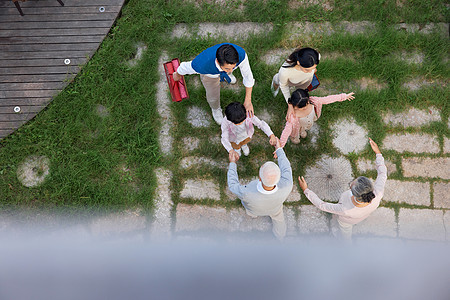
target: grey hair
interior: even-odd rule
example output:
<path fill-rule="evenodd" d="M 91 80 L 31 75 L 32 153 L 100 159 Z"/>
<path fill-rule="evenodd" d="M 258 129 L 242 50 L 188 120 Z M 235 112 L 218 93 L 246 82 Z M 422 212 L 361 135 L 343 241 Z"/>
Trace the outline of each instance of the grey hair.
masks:
<path fill-rule="evenodd" d="M 370 203 L 371 201 L 375 196 L 373 193 L 373 185 L 372 181 L 368 178 L 364 176 L 359 176 L 354 182 L 351 187 L 351 191 L 356 200 L 360 202 L 365 202 Z"/>
<path fill-rule="evenodd" d="M 259 174 L 261 181 L 264 185 L 268 187 L 272 187 L 276 185 L 279 182 L 281 175 L 280 169 L 278 165 L 273 162 L 266 162 L 260 167 Z"/>

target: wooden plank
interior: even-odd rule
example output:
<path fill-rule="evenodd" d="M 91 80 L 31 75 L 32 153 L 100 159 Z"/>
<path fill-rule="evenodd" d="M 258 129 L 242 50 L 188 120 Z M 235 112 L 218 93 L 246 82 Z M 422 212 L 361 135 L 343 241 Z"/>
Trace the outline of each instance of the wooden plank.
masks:
<path fill-rule="evenodd" d="M 53 21 L 48 22 L 44 20 L 45 21 L 39 22 L 29 22 L 23 21 L 17 23 L 17 27 L 21 29 L 50 29 L 71 28 L 71 29 L 78 28 L 110 28 L 114 20 L 90 21 L 63 21 L 51 22 Z M 13 27 L 15 24 L 14 22 L 8 25 Z"/>
<path fill-rule="evenodd" d="M 14 106 L 7 106 L 1 107 L 0 114 L 0 115 L 5 114 L 23 114 L 21 115 L 32 113 L 38 113 L 46 107 L 46 105 L 40 106 L 32 106 L 20 105 L 16 105 Z M 16 113 L 14 110 L 15 107 L 18 107 L 16 106 L 20 107 L 20 113 Z"/>
<path fill-rule="evenodd" d="M 0 93 L 0 97 L 5 99 L 12 98 L 23 98 L 44 97 L 52 97 L 56 95 L 61 91 L 59 90 L 55 90 L 48 89 L 44 90 L 26 90 L 6 91 L 2 91 L 2 93 Z"/>
<path fill-rule="evenodd" d="M 15 106 L 20 106 L 24 105 L 33 106 L 44 106 L 51 102 L 51 97 L 46 97 L 48 98 L 27 98 L 7 99 L 0 99 L 0 107 Z M 0 111 L 1 112 L 3 111 L 3 107 Z"/>
<path fill-rule="evenodd" d="M 97 48 L 99 43 L 78 43 L 74 44 L 41 44 L 19 45 L 14 44 L 8 45 L 2 45 L 2 51 L 8 52 L 16 52 L 14 53 L 25 51 L 48 51 L 50 50 L 57 51 L 82 50 L 89 51 Z"/>
<path fill-rule="evenodd" d="M 64 62 L 65 58 L 60 58 L 54 59 L 50 58 L 44 59 L 28 59 L 26 55 L 21 55 L 20 52 L 20 56 L 15 55 L 15 59 L 6 60 L 0 61 L 0 68 L 19 67 L 43 66 L 63 66 L 67 65 Z M 77 66 L 82 65 L 86 63 L 88 59 L 84 57 L 80 58 L 70 58 L 70 65 Z M 16 59 L 19 57 L 25 57 L 22 59 Z M 7 52 L 10 53 L 12 52 Z"/>
<path fill-rule="evenodd" d="M 111 27 L 106 27 L 102 28 L 74 28 L 54 29 L 50 30 L 46 29 L 15 29 L 13 34 L 11 30 L 6 30 L 0 29 L 0 37 L 9 37 L 14 36 L 18 37 L 31 36 L 43 37 L 50 36 L 68 36 L 72 35 L 77 36 L 81 35 L 85 36 L 92 35 L 106 35 L 109 31 Z"/>
<path fill-rule="evenodd" d="M 26 20 L 26 15 L 38 15 L 61 14 L 90 14 L 99 12 L 99 6 L 70 7 L 63 7 L 59 6 L 51 7 L 42 7 L 38 9 L 31 7 L 25 7 L 24 5 L 23 10 L 24 14 L 23 19 Z M 18 10 L 14 6 L 10 8 L 4 8 L 0 9 L 0 15 L 5 15 L 18 14 Z M 107 5 L 103 5 L 105 8 L 105 12 L 110 13 L 119 13 L 121 9 L 121 6 Z"/>
<path fill-rule="evenodd" d="M 2 139 L 6 137 L 10 134 L 14 132 L 17 129 L 0 129 L 0 139 Z"/>
<path fill-rule="evenodd" d="M 26 113 L 6 114 L 0 114 L 0 128 L 10 128 L 12 127 L 1 126 L 5 124 L 1 124 L 3 123 L 11 123 L 20 122 L 27 121 L 31 119 L 35 116 L 37 115 L 36 111 L 35 113 Z"/>
<path fill-rule="evenodd" d="M 85 36 L 79 35 L 77 36 L 49 36 L 44 38 L 42 37 L 31 36 L 29 37 L 0 37 L 0 45 L 7 45 L 14 44 L 18 45 L 29 44 L 42 44 L 71 43 L 100 43 L 103 39 L 105 35 L 91 35 Z"/>
<path fill-rule="evenodd" d="M 62 0 L 64 4 L 64 7 L 68 7 L 91 6 L 104 6 L 105 4 L 112 5 L 122 5 L 124 1 L 122 0 L 92 0 L 88 1 L 84 0 Z M 44 7 L 54 7 L 54 6 L 58 7 L 62 6 L 55 0 L 29 0 L 25 2 L 20 2 L 21 7 L 33 7 L 37 8 Z M 14 5 L 11 0 L 7 0 L 3 1 L 0 1 L 0 7 L 11 7 L 11 4 L 14 8 Z"/>
<path fill-rule="evenodd" d="M 21 75 L 44 74 L 59 74 L 74 73 L 76 74 L 79 70 L 80 68 L 76 66 L 56 66 L 54 67 L 28 67 L 6 68 L 0 68 L 0 75 L 9 75 L 7 76 L 18 74 L 16 75 Z"/>
<path fill-rule="evenodd" d="M 86 58 L 87 56 L 91 56 L 94 52 L 83 50 L 71 50 L 69 51 L 48 51 L 36 52 L 34 51 L 30 52 L 26 51 L 20 52 L 20 56 L 19 56 L 13 52 L 4 52 L 0 51 L 0 61 L 0 65 L 4 64 L 6 60 L 27 58 L 28 59 L 44 59 L 49 58 L 53 59 L 64 58 L 62 59 L 68 58 L 72 59 L 77 58 Z"/>
<path fill-rule="evenodd" d="M 58 81 L 69 82 L 77 75 L 75 74 L 19 74 L 14 76 L 8 75 L 0 75 L 0 82 L 4 83 L 19 82 L 41 82 Z"/>
<path fill-rule="evenodd" d="M 47 89 L 54 90 L 58 89 L 59 90 L 66 86 L 66 83 L 57 81 L 55 82 L 49 82 L 35 83 L 37 82 L 29 83 L 14 82 L 12 83 L 0 83 L 0 91 L 4 91 L 25 90 L 45 90 Z"/>
<path fill-rule="evenodd" d="M 84 14 L 50 14 L 45 16 L 46 21 L 64 21 L 68 20 L 73 21 L 89 21 L 89 20 L 93 21 L 98 20 L 96 21 L 105 20 L 114 20 L 117 13 L 101 13 L 97 11 L 96 13 Z M 23 22 L 25 16 L 21 16 L 17 13 L 18 14 L 5 15 L 0 18 L 0 23 Z M 43 20 L 44 16 L 40 15 L 26 15 L 26 22 L 40 22 Z"/>

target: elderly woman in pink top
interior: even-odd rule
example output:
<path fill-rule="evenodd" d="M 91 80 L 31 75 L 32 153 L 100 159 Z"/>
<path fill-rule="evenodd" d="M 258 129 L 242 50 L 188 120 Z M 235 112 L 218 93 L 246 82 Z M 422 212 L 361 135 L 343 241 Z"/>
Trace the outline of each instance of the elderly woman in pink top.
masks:
<path fill-rule="evenodd" d="M 300 187 L 303 191 L 306 197 L 317 207 L 321 210 L 333 214 L 332 231 L 333 235 L 347 240 L 351 240 L 353 225 L 362 221 L 368 217 L 379 206 L 384 193 L 384 189 L 387 178 L 387 169 L 384 162 L 384 159 L 376 143 L 371 139 L 369 139 L 370 145 L 376 155 L 376 167 L 378 175 L 374 184 L 367 177 L 361 176 L 350 182 L 350 189 L 341 194 L 340 200 L 337 204 L 324 202 L 312 191 L 308 189 L 307 183 L 303 177 L 298 178 Z"/>
<path fill-rule="evenodd" d="M 293 106 L 294 114 L 289 115 L 284 129 L 280 138 L 282 148 L 286 143 L 289 136 L 292 143 L 297 144 L 300 142 L 300 137 L 304 139 L 307 135 L 307 130 L 310 130 L 314 123 L 321 115 L 322 105 L 340 101 L 350 100 L 354 99 L 353 93 L 347 94 L 344 93 L 336 95 L 332 95 L 324 97 L 310 97 L 308 91 L 303 89 L 296 89 L 288 100 L 289 104 Z"/>

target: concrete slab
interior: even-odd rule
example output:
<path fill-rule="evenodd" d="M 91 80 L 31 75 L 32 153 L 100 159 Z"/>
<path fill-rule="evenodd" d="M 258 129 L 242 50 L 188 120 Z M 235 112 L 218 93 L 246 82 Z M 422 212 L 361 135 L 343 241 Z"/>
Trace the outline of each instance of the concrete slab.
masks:
<path fill-rule="evenodd" d="M 426 110 L 420 110 L 415 108 L 411 108 L 405 112 L 397 113 L 388 112 L 383 115 L 383 121 L 387 124 L 395 126 L 410 127 L 419 127 L 428 124 L 432 122 L 437 122 L 441 121 L 440 112 L 436 107 L 431 107 Z"/>
<path fill-rule="evenodd" d="M 166 239 L 171 237 L 171 230 L 172 220 L 171 216 L 173 205 L 172 196 L 170 188 L 171 181 L 172 177 L 172 173 L 168 170 L 161 168 L 157 168 L 155 172 L 157 180 L 157 188 L 155 194 L 156 196 L 154 200 L 154 210 L 153 214 L 151 230 L 150 230 L 152 238 Z"/>
<path fill-rule="evenodd" d="M 402 152 L 423 153 L 439 153 L 440 150 L 439 143 L 436 137 L 432 135 L 423 133 L 407 133 L 403 134 L 391 134 L 387 135 L 383 142 L 383 149 L 393 150 L 402 153 Z"/>
<path fill-rule="evenodd" d="M 413 157 L 409 158 L 402 158 L 402 166 L 404 173 L 404 177 L 431 177 L 445 179 L 450 179 L 450 158 L 448 157 L 435 158 L 419 157 Z"/>
<path fill-rule="evenodd" d="M 302 205 L 300 208 L 300 213 L 297 224 L 298 226 L 298 230 L 300 234 L 307 234 L 328 233 L 329 231 L 329 222 L 325 212 L 323 212 L 314 206 L 312 205 Z"/>
<path fill-rule="evenodd" d="M 433 193 L 434 207 L 439 208 L 443 208 L 450 209 L 450 183 L 439 182 L 435 182 L 433 186 Z M 450 231 L 450 226 L 449 229 Z"/>
<path fill-rule="evenodd" d="M 430 187 L 429 183 L 417 182 L 404 181 L 394 180 L 388 179 L 386 183 L 385 188 L 383 199 L 385 201 L 401 203 L 405 203 L 415 205 L 423 205 L 427 206 L 431 205 L 430 196 Z"/>
<path fill-rule="evenodd" d="M 264 35 L 273 30 L 273 25 L 269 23 L 264 23 L 242 22 L 236 23 L 230 22 L 232 23 L 202 23 L 198 24 L 198 27 L 194 26 L 188 26 L 187 24 L 181 23 L 177 24 L 172 32 L 172 38 L 196 38 L 219 37 L 229 40 L 238 39 L 247 39 L 251 35 Z"/>
<path fill-rule="evenodd" d="M 139 230 L 145 229 L 147 225 L 146 217 L 143 215 L 139 209 L 134 210 L 129 210 L 119 213 L 112 214 L 107 216 L 96 219 L 92 221 L 89 227 L 93 236 L 105 236 L 119 234 L 124 233 L 128 233 Z"/>
<path fill-rule="evenodd" d="M 220 201 L 220 192 L 219 185 L 215 181 L 211 180 L 205 180 L 187 179 L 184 184 L 183 189 L 180 194 L 180 198 L 191 198 L 200 200 L 201 199 L 210 199 Z"/>
<path fill-rule="evenodd" d="M 362 151 L 365 147 L 368 142 L 368 137 L 366 129 L 358 125 L 354 119 L 350 118 L 351 119 L 341 119 L 335 122 L 331 127 L 333 131 L 333 145 L 337 148 L 344 154 L 348 154 L 352 152 L 357 153 Z"/>
<path fill-rule="evenodd" d="M 363 173 L 368 171 L 371 170 L 376 170 L 376 168 L 375 159 L 372 160 L 360 158 L 357 162 L 357 166 L 359 171 Z M 387 174 L 389 175 L 393 173 L 397 172 L 397 168 L 395 164 L 386 159 L 385 158 L 385 163 L 387 170 Z"/>
<path fill-rule="evenodd" d="M 195 205 L 183 204 L 179 203 L 176 208 L 176 223 L 175 230 L 176 232 L 185 231 L 213 231 L 217 230 L 224 231 L 230 231 L 231 225 L 231 217 L 224 207 L 211 207 L 203 205 Z"/>

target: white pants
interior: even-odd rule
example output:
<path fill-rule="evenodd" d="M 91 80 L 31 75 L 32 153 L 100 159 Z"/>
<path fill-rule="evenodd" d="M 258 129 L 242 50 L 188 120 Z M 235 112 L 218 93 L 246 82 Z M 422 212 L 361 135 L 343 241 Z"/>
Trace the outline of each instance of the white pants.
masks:
<path fill-rule="evenodd" d="M 282 240 L 283 240 L 286 235 L 287 227 L 284 216 L 283 207 L 282 205 L 280 209 L 280 210 L 275 213 L 276 214 L 270 215 L 269 215 L 272 220 L 273 227 L 272 228 L 273 233 L 277 239 Z M 247 215 L 251 217 L 256 218 L 257 217 L 246 210 Z"/>

